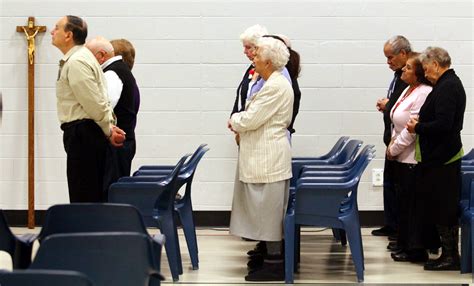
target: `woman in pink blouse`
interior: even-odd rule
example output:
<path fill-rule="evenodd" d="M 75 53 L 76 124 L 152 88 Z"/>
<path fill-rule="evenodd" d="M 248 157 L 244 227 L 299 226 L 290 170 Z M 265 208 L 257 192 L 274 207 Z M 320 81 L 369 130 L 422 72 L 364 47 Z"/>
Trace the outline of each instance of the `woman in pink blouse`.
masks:
<path fill-rule="evenodd" d="M 416 193 L 415 186 L 415 169 L 417 161 L 415 159 L 415 147 L 416 135 L 408 132 L 406 125 L 410 118 L 417 117 L 420 109 L 432 88 L 429 81 L 425 78 L 423 68 L 418 53 L 413 53 L 402 70 L 403 71 L 401 79 L 409 85 L 402 93 L 398 100 L 394 105 L 391 111 L 392 129 L 392 140 L 386 151 L 388 159 L 396 161 L 395 176 L 395 186 L 399 199 L 400 220 L 399 223 L 399 232 L 397 241 L 398 251 L 391 254 L 392 258 L 396 261 L 425 262 L 428 258 L 426 247 L 423 237 L 426 233 L 422 226 L 422 221 L 420 216 L 416 214 L 415 197 Z"/>

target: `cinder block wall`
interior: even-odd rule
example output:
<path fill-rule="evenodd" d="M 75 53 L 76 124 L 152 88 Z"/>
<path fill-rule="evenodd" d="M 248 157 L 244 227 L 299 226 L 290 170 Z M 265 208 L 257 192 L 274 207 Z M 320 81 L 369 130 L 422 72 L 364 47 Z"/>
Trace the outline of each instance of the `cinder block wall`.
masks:
<path fill-rule="evenodd" d="M 248 26 L 258 23 L 266 26 L 270 32 L 286 34 L 292 39 L 293 48 L 301 54 L 302 72 L 299 80 L 302 93 L 301 108 L 295 125 L 296 133 L 293 139 L 294 156 L 324 154 L 342 134 L 377 146 L 377 159 L 372 162 L 360 185 L 359 202 L 361 210 L 382 210 L 382 189 L 371 185 L 371 169 L 383 167 L 384 146 L 380 137 L 383 129 L 381 114 L 375 111 L 375 100 L 385 95 L 393 73 L 387 67 L 382 51 L 383 44 L 391 35 L 402 34 L 411 40 L 415 50 L 420 51 L 429 45 L 438 45 L 447 49 L 452 56 L 454 68 L 463 81 L 468 97 L 463 138 L 466 151 L 474 147 L 473 110 L 473 2 L 469 0 L 459 1 L 295 1 L 119 1 L 29 1 L 0 0 L 0 89 L 3 94 L 3 120 L 0 130 L 0 209 L 26 209 L 27 203 L 27 87 L 26 43 L 24 35 L 15 31 L 16 25 L 25 25 L 28 16 L 35 16 L 38 24 L 48 26 L 48 32 L 37 37 L 36 76 L 36 209 L 47 209 L 51 204 L 68 202 L 65 158 L 56 110 L 55 83 L 60 52 L 51 45 L 50 31 L 60 17 L 67 14 L 79 15 L 89 23 L 89 36 L 102 35 L 110 39 L 127 38 L 136 46 L 137 54 L 134 72 L 141 90 L 142 101 L 137 130 L 138 147 L 134 169 L 143 164 L 173 164 L 183 153 L 192 152 L 201 143 L 208 143 L 211 149 L 200 164 L 194 183 L 193 203 L 196 210 L 229 210 L 231 205 L 237 150 L 232 136 L 226 128 L 226 122 L 235 97 L 235 90 L 248 63 L 242 51 L 239 35 Z"/>

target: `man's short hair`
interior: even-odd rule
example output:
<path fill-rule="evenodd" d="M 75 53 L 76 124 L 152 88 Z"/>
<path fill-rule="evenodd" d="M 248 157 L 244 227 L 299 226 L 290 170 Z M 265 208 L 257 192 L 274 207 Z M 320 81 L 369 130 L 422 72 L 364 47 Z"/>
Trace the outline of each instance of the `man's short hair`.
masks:
<path fill-rule="evenodd" d="M 410 42 L 405 37 L 401 35 L 397 35 L 389 39 L 385 44 L 390 44 L 392 49 L 392 53 L 395 55 L 399 54 L 403 49 L 406 53 L 408 53 L 412 52 L 412 50 Z"/>
<path fill-rule="evenodd" d="M 87 36 L 87 25 L 85 21 L 79 17 L 71 15 L 67 15 L 67 22 L 64 28 L 65 31 L 71 31 L 73 35 L 73 40 L 76 45 L 82 45 L 85 43 Z"/>

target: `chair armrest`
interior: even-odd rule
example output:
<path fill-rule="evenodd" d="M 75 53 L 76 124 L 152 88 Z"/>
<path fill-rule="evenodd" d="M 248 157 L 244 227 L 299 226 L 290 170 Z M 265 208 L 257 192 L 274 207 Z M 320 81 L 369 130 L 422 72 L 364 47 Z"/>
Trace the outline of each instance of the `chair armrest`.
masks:
<path fill-rule="evenodd" d="M 140 166 L 138 170 L 171 170 L 169 171 L 173 170 L 174 166 L 172 165 L 142 165 L 144 166 Z"/>
<path fill-rule="evenodd" d="M 128 182 L 126 183 L 141 182 L 162 182 L 164 178 L 168 177 L 165 175 L 163 176 L 140 176 L 124 177 L 120 178 L 118 182 L 123 183 Z"/>
<path fill-rule="evenodd" d="M 133 176 L 165 176 L 171 173 L 173 171 L 171 170 L 139 170 L 135 172 Z"/>

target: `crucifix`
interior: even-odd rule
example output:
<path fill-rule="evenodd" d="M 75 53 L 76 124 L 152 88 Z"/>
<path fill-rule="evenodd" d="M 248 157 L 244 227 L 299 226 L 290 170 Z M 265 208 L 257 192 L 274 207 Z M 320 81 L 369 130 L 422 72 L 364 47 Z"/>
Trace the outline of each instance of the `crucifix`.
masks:
<path fill-rule="evenodd" d="M 28 45 L 28 228 L 35 228 L 35 217 L 34 210 L 35 212 L 34 197 L 34 185 L 35 181 L 34 176 L 34 103 L 34 78 L 35 38 L 38 34 L 46 31 L 46 26 L 35 26 L 35 17 L 28 17 L 28 26 L 17 26 L 16 31 L 24 34 Z"/>

